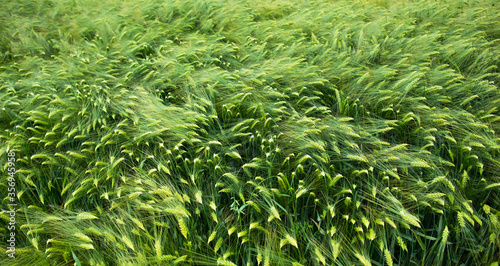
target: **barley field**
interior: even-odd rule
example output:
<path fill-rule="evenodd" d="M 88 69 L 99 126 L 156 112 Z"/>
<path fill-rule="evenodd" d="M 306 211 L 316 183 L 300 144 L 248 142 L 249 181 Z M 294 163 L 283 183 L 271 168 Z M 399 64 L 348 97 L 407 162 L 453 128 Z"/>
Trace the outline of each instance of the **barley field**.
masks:
<path fill-rule="evenodd" d="M 431 265 L 500 265 L 500 3 L 494 0 L 274 0 L 162 0 L 2 0 L 0 14 L 0 193 L 2 209 L 0 213 L 0 265 L 260 265 Z"/>

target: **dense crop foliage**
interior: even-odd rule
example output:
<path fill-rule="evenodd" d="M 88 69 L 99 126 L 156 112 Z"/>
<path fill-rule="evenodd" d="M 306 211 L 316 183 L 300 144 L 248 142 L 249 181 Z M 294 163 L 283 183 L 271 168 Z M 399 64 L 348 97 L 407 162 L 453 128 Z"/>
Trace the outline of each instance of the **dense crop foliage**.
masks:
<path fill-rule="evenodd" d="M 1 256 L 0 265 L 299 265 L 496 265 L 500 258 L 500 38 L 500 9 L 495 0 L 403 1 L 275 1 L 207 0 L 193 1 L 43 0 L 2 1 L 0 15 L 0 161 L 2 169 L 1 199 L 7 198 L 6 166 L 8 150 L 17 152 L 16 190 L 19 204 L 16 259 Z M 8 215 L 2 211 L 0 223 L 2 235 L 7 236 Z M 4 238 L 0 244 L 3 253 L 7 244 Z"/>

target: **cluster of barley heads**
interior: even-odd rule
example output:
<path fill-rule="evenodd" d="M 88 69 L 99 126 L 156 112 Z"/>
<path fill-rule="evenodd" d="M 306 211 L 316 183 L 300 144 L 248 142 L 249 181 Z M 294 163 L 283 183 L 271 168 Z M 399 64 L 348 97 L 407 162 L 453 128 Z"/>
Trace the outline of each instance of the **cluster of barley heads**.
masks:
<path fill-rule="evenodd" d="M 494 0 L 309 1 L 291 0 L 262 1 L 222 0 L 181 1 L 55 0 L 37 1 L 22 0 L 3 3 L 0 20 L 0 164 L 4 174 L 9 150 L 17 153 L 18 235 L 15 260 L 2 255 L 0 265 L 422 265 L 498 265 L 500 248 L 500 11 Z M 1 211 L 0 232 L 7 237 L 7 175 L 3 174 L 0 181 Z"/>

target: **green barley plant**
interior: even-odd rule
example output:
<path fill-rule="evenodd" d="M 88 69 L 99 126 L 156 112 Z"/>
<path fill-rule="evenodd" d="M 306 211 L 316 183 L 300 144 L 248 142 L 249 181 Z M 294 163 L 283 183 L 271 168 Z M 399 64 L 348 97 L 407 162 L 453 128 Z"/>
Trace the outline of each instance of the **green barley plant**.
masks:
<path fill-rule="evenodd" d="M 500 11 L 496 0 L 456 1 L 406 0 L 393 1 L 205 0 L 197 1 L 117 0 L 39 1 L 3 1 L 0 13 L 0 196 L 1 265 L 416 265 L 498 265 L 500 257 Z M 17 202 L 15 259 L 8 256 L 10 209 L 11 198 Z M 8 192 L 8 153 L 15 152 L 15 198 Z"/>

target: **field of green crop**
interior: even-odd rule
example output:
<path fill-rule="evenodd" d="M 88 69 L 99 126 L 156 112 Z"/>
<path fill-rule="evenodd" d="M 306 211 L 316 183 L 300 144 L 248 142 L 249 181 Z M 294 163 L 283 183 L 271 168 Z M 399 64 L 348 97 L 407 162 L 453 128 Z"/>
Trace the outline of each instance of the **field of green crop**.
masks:
<path fill-rule="evenodd" d="M 500 4 L 495 0 L 316 0 L 252 0 L 125 0 L 2 0 L 0 15 L 0 193 L 1 197 L 0 230 L 1 265 L 305 265 L 498 265 L 500 253 Z M 9 228 L 11 203 L 16 202 L 15 231 Z M 15 255 L 9 249 L 11 233 L 15 232 Z"/>

